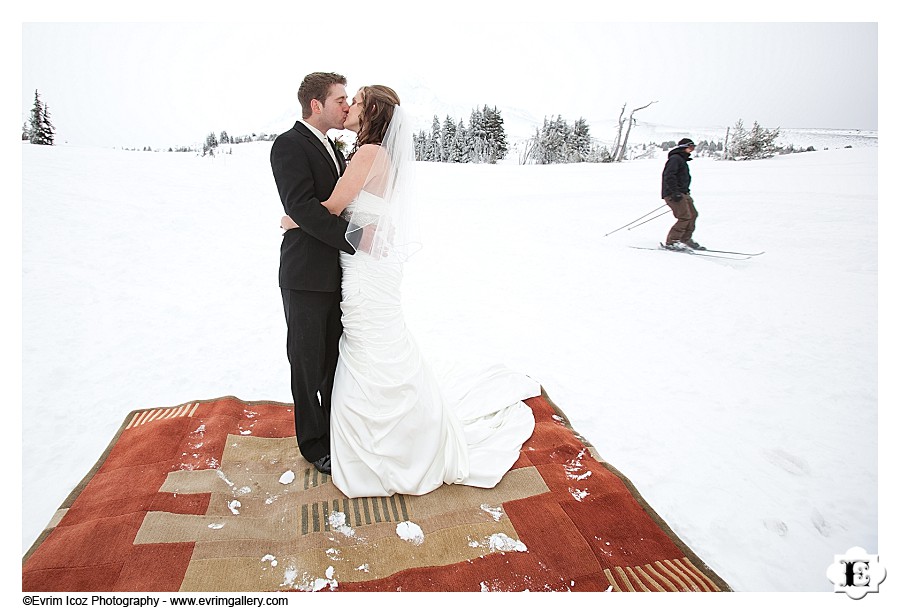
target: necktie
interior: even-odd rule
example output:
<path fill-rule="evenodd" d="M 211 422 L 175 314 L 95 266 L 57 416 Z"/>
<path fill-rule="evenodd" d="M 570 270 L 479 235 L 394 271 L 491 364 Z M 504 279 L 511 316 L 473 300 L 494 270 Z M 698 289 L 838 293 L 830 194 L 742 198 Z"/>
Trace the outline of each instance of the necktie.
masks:
<path fill-rule="evenodd" d="M 331 139 L 326 136 L 325 143 L 326 148 L 331 156 L 334 162 L 339 174 L 340 174 L 340 165 L 338 162 L 333 145 Z"/>

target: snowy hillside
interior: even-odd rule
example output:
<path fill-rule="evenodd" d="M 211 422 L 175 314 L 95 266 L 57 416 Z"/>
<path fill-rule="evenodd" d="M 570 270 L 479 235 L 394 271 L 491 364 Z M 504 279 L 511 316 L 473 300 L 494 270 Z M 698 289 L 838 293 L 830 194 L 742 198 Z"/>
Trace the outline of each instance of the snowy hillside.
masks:
<path fill-rule="evenodd" d="M 878 359 L 877 146 L 877 134 L 852 146 L 748 162 L 693 161 L 691 166 L 699 218 L 695 238 L 712 248 L 766 252 L 745 262 L 630 248 L 658 244 L 673 220 L 667 215 L 632 231 L 608 232 L 659 206 L 661 160 L 552 166 L 420 164 L 418 176 L 425 249 L 407 265 L 404 292 L 407 318 L 426 355 L 445 360 L 498 359 L 536 378 L 600 454 L 631 479 L 649 503 L 693 550 L 738 591 L 832 591 L 824 569 L 852 545 L 878 553 Z M 290 401 L 283 314 L 277 279 L 281 208 L 268 164 L 269 142 L 233 145 L 233 154 L 217 156 L 23 145 L 22 362 L 22 551 L 28 548 L 72 488 L 86 475 L 129 411 L 233 394 L 245 400 Z"/>

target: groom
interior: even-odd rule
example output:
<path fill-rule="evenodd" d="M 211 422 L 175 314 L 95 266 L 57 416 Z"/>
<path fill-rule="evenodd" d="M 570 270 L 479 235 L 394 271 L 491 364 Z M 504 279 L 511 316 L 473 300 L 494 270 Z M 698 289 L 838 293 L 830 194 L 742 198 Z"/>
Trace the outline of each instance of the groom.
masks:
<path fill-rule="evenodd" d="M 331 395 L 338 355 L 338 342 L 342 332 L 340 304 L 341 298 L 341 272 L 338 250 L 353 254 L 357 249 L 344 238 L 349 222 L 330 213 L 321 203 L 329 197 L 346 166 L 342 153 L 326 135 L 328 129 L 342 129 L 349 111 L 345 77 L 339 74 L 318 72 L 306 75 L 297 93 L 303 116 L 291 129 L 276 138 L 271 149 L 270 160 L 275 182 L 285 211 L 300 227 L 285 232 L 281 247 L 279 279 L 287 325 L 287 352 L 290 365 L 296 435 L 301 455 L 323 473 L 331 473 L 330 442 L 330 423 Z"/>

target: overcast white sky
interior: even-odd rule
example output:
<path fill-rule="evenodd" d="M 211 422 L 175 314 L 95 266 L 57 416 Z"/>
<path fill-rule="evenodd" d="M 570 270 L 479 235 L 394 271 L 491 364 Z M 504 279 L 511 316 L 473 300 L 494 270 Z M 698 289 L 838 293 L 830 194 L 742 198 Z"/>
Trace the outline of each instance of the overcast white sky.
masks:
<path fill-rule="evenodd" d="M 36 88 L 49 107 L 60 140 L 75 144 L 127 147 L 164 147 L 199 143 L 209 131 L 237 134 L 288 129 L 299 110 L 295 92 L 303 75 L 316 69 L 345 73 L 350 90 L 367 83 L 385 83 L 410 97 L 434 96 L 435 104 L 468 109 L 485 104 L 521 109 L 538 119 L 558 113 L 567 118 L 614 119 L 624 103 L 631 107 L 658 101 L 639 116 L 644 122 L 679 127 L 718 127 L 758 121 L 765 127 L 878 130 L 878 26 L 875 15 L 854 17 L 869 23 L 809 23 L 792 14 L 784 15 L 801 23 L 727 21 L 727 13 L 697 13 L 706 3 L 696 0 L 678 7 L 678 15 L 712 17 L 714 22 L 634 23 L 635 18 L 664 18 L 652 2 L 638 4 L 622 16 L 627 23 L 601 23 L 588 3 L 547 3 L 544 14 L 499 10 L 474 12 L 465 5 L 440 10 L 451 22 L 423 13 L 421 2 L 398 12 L 409 17 L 395 20 L 387 2 L 318 4 L 312 20 L 301 5 L 254 3 L 255 11 L 241 22 L 222 9 L 175 11 L 133 16 L 80 9 L 24 15 L 21 23 L 22 121 L 27 118 Z M 365 17 L 375 5 L 384 8 L 377 22 Z M 828 18 L 828 11 L 817 10 L 816 19 Z"/>

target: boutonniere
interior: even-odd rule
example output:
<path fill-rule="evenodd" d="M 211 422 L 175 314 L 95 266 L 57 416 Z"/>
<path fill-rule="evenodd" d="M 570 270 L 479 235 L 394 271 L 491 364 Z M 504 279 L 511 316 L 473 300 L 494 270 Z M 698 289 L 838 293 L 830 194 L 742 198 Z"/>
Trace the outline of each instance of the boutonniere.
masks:
<path fill-rule="evenodd" d="M 337 135 L 333 140 L 335 148 L 343 154 L 346 154 L 346 150 L 347 144 L 343 139 L 343 135 Z"/>

